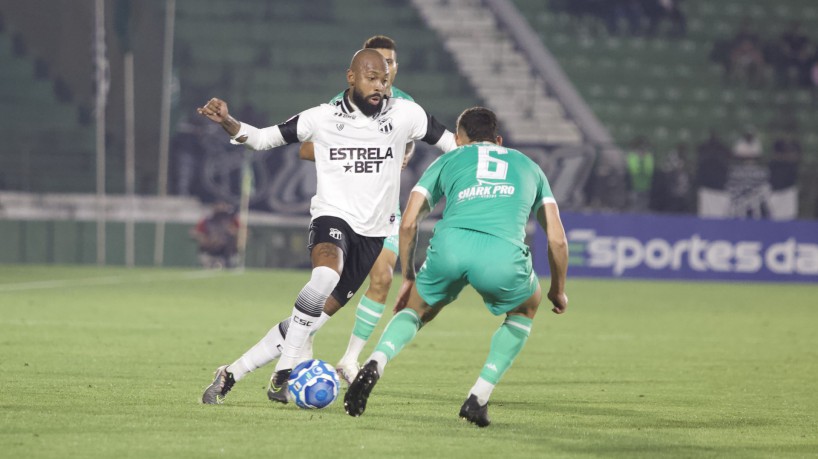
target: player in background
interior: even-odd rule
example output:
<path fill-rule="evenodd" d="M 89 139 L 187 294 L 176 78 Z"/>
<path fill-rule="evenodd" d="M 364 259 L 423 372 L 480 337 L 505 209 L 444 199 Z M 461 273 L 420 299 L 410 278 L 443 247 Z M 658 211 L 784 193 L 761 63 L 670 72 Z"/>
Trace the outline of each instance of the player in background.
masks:
<path fill-rule="evenodd" d="M 360 367 L 359 356 L 385 310 L 385 305 L 392 283 L 394 270 L 398 256 L 398 231 L 400 223 L 400 209 L 398 209 L 393 231 L 386 239 L 382 250 L 369 274 L 370 284 L 357 306 L 355 322 L 346 351 L 335 367 L 340 378 L 348 383 L 353 381 Z M 414 101 L 410 95 L 394 86 L 398 68 L 396 45 L 393 39 L 382 35 L 375 35 L 364 42 L 363 49 L 374 49 L 385 58 L 390 70 L 389 83 L 385 93 L 389 97 Z M 315 161 L 313 143 L 302 143 L 299 153 L 300 158 Z M 414 143 L 409 143 L 407 147 L 407 162 L 414 150 Z M 342 91 L 329 102 L 334 103 L 343 98 L 344 93 Z"/>
<path fill-rule="evenodd" d="M 355 54 L 346 75 L 349 86 L 343 98 L 334 104 L 325 104 L 306 110 L 278 125 L 261 129 L 242 123 L 231 117 L 226 102 L 213 98 L 197 112 L 221 125 L 234 143 L 243 144 L 256 151 L 298 142 L 313 142 L 316 155 L 317 191 L 311 202 L 311 217 L 308 246 L 313 267 L 310 278 L 297 297 L 291 315 L 277 324 L 257 343 L 232 364 L 219 367 L 211 384 L 205 390 L 201 400 L 207 404 L 219 404 L 236 383 L 251 371 L 279 358 L 268 391 L 268 399 L 287 404 L 286 383 L 292 368 L 299 359 L 308 336 L 319 328 L 353 296 L 365 279 L 383 246 L 383 241 L 390 233 L 400 192 L 400 175 L 407 142 L 420 139 L 446 151 L 456 148 L 453 134 L 412 101 L 384 97 L 390 73 L 386 61 L 376 50 L 364 49 Z"/>
<path fill-rule="evenodd" d="M 547 297 L 553 305 L 552 312 L 559 314 L 565 312 L 568 301 L 565 292 L 568 253 L 566 235 L 547 179 L 537 164 L 520 152 L 502 147 L 502 138 L 497 135 L 497 120 L 494 113 L 482 107 L 475 107 L 462 112 L 457 123 L 456 137 L 459 148 L 440 157 L 426 170 L 412 191 L 405 209 L 400 230 L 400 256 L 404 279 L 395 306 L 398 311 L 386 327 L 373 353 L 345 394 L 344 403 L 346 413 L 359 417 L 365 410 L 367 400 L 385 367 L 443 307 L 455 300 L 466 284 L 471 284 L 482 297 L 487 308 L 494 315 L 506 314 L 506 318 L 492 338 L 488 358 L 460 411 L 460 417 L 481 427 L 490 425 L 487 411 L 489 396 L 526 342 L 541 299 L 541 288 L 532 264 L 530 250 L 524 242 L 526 221 L 533 212 L 547 234 L 551 284 Z M 414 270 L 418 223 L 444 195 L 446 203 L 442 219 L 436 224 L 425 262 L 418 273 Z"/>

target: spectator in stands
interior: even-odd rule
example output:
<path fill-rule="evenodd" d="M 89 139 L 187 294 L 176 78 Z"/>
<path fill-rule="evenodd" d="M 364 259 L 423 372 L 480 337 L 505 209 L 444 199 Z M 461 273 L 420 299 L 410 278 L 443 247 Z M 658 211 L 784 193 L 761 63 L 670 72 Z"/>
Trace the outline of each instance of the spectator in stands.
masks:
<path fill-rule="evenodd" d="M 682 213 L 687 213 L 691 212 L 693 194 L 692 179 L 688 167 L 688 148 L 686 143 L 680 143 L 665 156 L 657 173 L 650 207 L 657 212 Z"/>
<path fill-rule="evenodd" d="M 686 18 L 680 7 L 681 0 L 643 0 L 642 7 L 648 20 L 647 34 L 653 36 L 656 34 L 661 23 L 666 20 L 671 22 L 670 36 L 675 37 L 684 37 L 687 32 Z"/>
<path fill-rule="evenodd" d="M 727 176 L 727 171 L 731 152 L 727 145 L 722 142 L 715 130 L 710 130 L 708 139 L 702 143 L 697 147 L 696 182 L 697 187 L 702 187 L 712 189 L 724 189 L 726 184 Z"/>
<path fill-rule="evenodd" d="M 733 146 L 732 154 L 732 160 L 728 168 L 727 178 L 725 189 L 730 197 L 731 215 L 740 218 L 768 218 L 770 214 L 769 205 L 770 189 L 768 168 L 760 163 L 763 151 L 761 142 L 753 126 L 748 126 Z"/>
<path fill-rule="evenodd" d="M 642 30 L 642 21 L 644 14 L 639 0 L 609 0 L 600 4 L 599 7 L 603 9 L 603 15 L 609 35 L 620 35 L 623 24 L 627 24 L 627 32 L 631 35 L 639 35 Z"/>
<path fill-rule="evenodd" d="M 65 79 L 59 76 L 54 79 L 53 88 L 53 92 L 58 101 L 66 104 L 72 102 L 74 98 L 73 91 L 65 80 Z"/>
<path fill-rule="evenodd" d="M 204 147 L 201 143 L 201 133 L 208 127 L 205 120 L 198 116 L 183 116 L 177 124 L 174 136 L 171 140 L 171 149 L 173 156 L 173 176 L 175 184 L 175 192 L 180 195 L 185 196 L 192 194 L 201 158 L 204 154 Z"/>
<path fill-rule="evenodd" d="M 647 210 L 649 205 L 652 186 L 654 175 L 654 157 L 649 144 L 645 138 L 641 136 L 632 142 L 632 147 L 626 155 L 626 161 L 629 179 L 630 203 L 631 210 L 639 212 Z"/>
<path fill-rule="evenodd" d="M 183 196 L 196 195 L 206 201 L 212 200 L 214 196 L 225 196 L 222 192 L 216 190 L 216 185 L 212 179 L 208 179 L 206 174 L 208 158 L 223 158 L 227 152 L 243 151 L 241 147 L 231 146 L 223 142 L 223 132 L 220 127 L 209 122 L 204 118 L 194 113 L 183 115 L 177 123 L 174 134 L 171 140 L 171 186 L 175 193 Z M 247 104 L 239 111 L 243 119 L 253 120 L 261 125 L 267 122 L 264 114 L 256 110 L 251 105 Z M 210 94 L 210 90 L 191 89 L 191 93 L 196 95 L 199 100 L 206 99 L 205 94 Z"/>
<path fill-rule="evenodd" d="M 587 199 L 587 204 L 590 208 L 597 209 L 613 209 L 620 210 L 627 207 L 629 198 L 629 193 L 627 187 L 627 172 L 625 168 L 616 168 L 615 165 L 607 161 L 597 160 L 593 167 L 590 179 L 586 181 L 583 191 Z"/>
<path fill-rule="evenodd" d="M 762 145 L 754 127 L 752 126 L 747 126 L 739 139 L 734 143 L 732 151 L 734 158 L 740 160 L 757 160 L 761 158 L 762 154 Z"/>
<path fill-rule="evenodd" d="M 224 202 L 218 202 L 214 204 L 212 214 L 201 220 L 197 224 L 190 232 L 191 237 L 195 239 L 198 245 L 198 255 L 201 266 L 210 269 L 232 268 L 236 266 L 238 259 L 238 250 L 237 239 L 239 227 L 238 219 L 230 205 Z"/>
<path fill-rule="evenodd" d="M 12 52 L 15 57 L 22 57 L 26 55 L 28 51 L 25 39 L 24 39 L 22 34 L 20 32 L 16 32 L 12 37 Z"/>
<path fill-rule="evenodd" d="M 788 86 L 794 81 L 801 86 L 810 86 L 810 69 L 815 51 L 813 45 L 808 36 L 804 34 L 798 21 L 794 21 L 789 29 L 780 36 L 774 49 L 774 63 L 778 85 Z"/>
<path fill-rule="evenodd" d="M 249 103 L 246 103 L 240 108 L 238 113 L 242 120 L 249 124 L 256 125 L 268 125 L 268 120 L 264 113 L 257 110 L 255 106 Z"/>
<path fill-rule="evenodd" d="M 772 115 L 769 122 L 766 127 L 766 132 L 774 133 L 777 138 L 783 133 L 797 133 L 800 129 L 799 121 L 796 115 L 797 111 L 791 105 L 782 105 L 778 107 L 777 112 Z"/>
<path fill-rule="evenodd" d="M 769 200 L 771 191 L 768 168 L 761 164 L 760 158 L 761 154 L 760 142 L 754 134 L 751 140 L 746 132 L 738 142 L 746 142 L 749 146 L 743 154 L 734 154 L 734 160 L 728 168 L 727 179 L 725 189 L 729 196 L 732 216 L 742 218 L 770 218 L 770 205 Z M 758 142 L 758 147 L 754 146 Z"/>
<path fill-rule="evenodd" d="M 742 22 L 739 30 L 730 42 L 727 65 L 727 74 L 730 79 L 747 82 L 756 86 L 765 80 L 766 65 L 762 50 L 761 40 L 759 36 L 755 31 L 749 19 L 745 18 Z"/>
<path fill-rule="evenodd" d="M 773 191 L 785 189 L 795 186 L 797 182 L 800 161 L 802 152 L 800 143 L 792 133 L 787 133 L 777 138 L 773 144 L 773 154 L 769 163 L 770 183 Z"/>

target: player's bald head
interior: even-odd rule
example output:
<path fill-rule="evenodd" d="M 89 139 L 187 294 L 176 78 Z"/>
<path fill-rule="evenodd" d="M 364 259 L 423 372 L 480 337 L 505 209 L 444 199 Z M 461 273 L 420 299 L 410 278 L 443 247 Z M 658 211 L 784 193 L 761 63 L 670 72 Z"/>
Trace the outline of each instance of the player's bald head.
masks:
<path fill-rule="evenodd" d="M 347 81 L 349 85 L 352 102 L 367 116 L 373 116 L 382 106 L 389 83 L 389 68 L 385 58 L 377 51 L 373 49 L 363 49 L 354 54 L 347 73 Z"/>
<path fill-rule="evenodd" d="M 352 72 L 359 73 L 369 70 L 381 71 L 388 75 L 389 69 L 385 59 L 379 52 L 373 49 L 362 49 L 355 53 L 350 64 L 350 69 Z"/>

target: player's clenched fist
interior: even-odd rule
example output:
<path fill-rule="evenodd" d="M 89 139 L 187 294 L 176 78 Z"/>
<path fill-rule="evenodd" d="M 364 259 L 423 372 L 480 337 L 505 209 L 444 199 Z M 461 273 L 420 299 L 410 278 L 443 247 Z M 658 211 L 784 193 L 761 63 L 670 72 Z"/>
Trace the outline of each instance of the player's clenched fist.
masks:
<path fill-rule="evenodd" d="M 197 108 L 197 112 L 215 122 L 220 124 L 231 137 L 237 135 L 241 126 L 240 122 L 239 122 L 229 115 L 227 102 L 217 98 L 211 98 L 204 107 Z M 246 141 L 246 135 L 236 139 L 239 143 Z"/>
<path fill-rule="evenodd" d="M 549 300 L 553 306 L 552 311 L 557 314 L 561 314 L 565 312 L 568 304 L 568 300 L 567 295 L 563 292 L 555 292 L 549 291 L 547 295 Z"/>
<path fill-rule="evenodd" d="M 217 98 L 211 98 L 205 106 L 197 109 L 198 113 L 209 118 L 211 120 L 218 123 L 222 123 L 228 119 L 229 115 L 227 103 Z"/>

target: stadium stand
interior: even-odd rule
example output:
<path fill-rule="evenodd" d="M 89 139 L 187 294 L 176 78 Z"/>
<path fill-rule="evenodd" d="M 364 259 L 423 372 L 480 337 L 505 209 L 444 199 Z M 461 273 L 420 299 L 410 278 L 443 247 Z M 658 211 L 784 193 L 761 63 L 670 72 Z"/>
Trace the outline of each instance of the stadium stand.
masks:
<path fill-rule="evenodd" d="M 661 32 L 654 36 L 610 34 L 598 16 L 578 16 L 560 7 L 564 2 L 550 0 L 544 8 L 542 0 L 514 0 L 588 102 L 619 143 L 625 145 L 639 135 L 651 139 L 661 154 L 679 142 L 697 143 L 705 138 L 709 129 L 716 129 L 732 140 L 748 123 L 766 130 L 783 111 L 792 111 L 801 129 L 800 136 L 806 154 L 818 155 L 818 136 L 807 127 L 818 125 L 818 105 L 807 88 L 780 88 L 769 82 L 756 86 L 728 81 L 720 64 L 710 59 L 713 47 L 736 33 L 745 17 L 760 25 L 762 40 L 774 40 L 792 21 L 799 20 L 806 31 L 818 31 L 818 6 L 810 0 L 793 0 L 785 2 L 770 2 L 759 0 L 715 2 L 692 0 L 681 3 L 687 18 L 687 36 L 677 38 Z M 771 136 L 766 136 L 766 151 L 770 151 Z"/>
<path fill-rule="evenodd" d="M 565 7 L 583 2 L 562 0 L 512 0 L 553 54 L 588 104 L 622 147 L 641 135 L 651 140 L 660 156 L 681 141 L 693 146 L 706 138 L 709 129 L 717 129 L 729 144 L 749 123 L 761 129 L 766 154 L 772 151 L 774 125 L 787 115 L 797 122 L 807 173 L 818 163 L 818 134 L 810 127 L 818 125 L 818 90 L 801 87 L 780 88 L 769 82 L 757 85 L 737 84 L 727 79 L 722 65 L 713 59 L 714 47 L 733 36 L 745 19 L 757 24 L 763 40 L 772 41 L 796 19 L 817 43 L 818 7 L 812 0 L 763 1 L 759 0 L 712 2 L 701 0 L 686 0 L 680 3 L 687 18 L 686 35 L 679 37 L 662 28 L 656 36 L 611 34 L 598 14 L 577 15 Z M 490 102 L 489 95 L 504 93 L 501 87 L 479 92 L 471 79 L 457 71 L 457 62 L 438 34 L 429 28 L 410 0 L 321 0 L 300 2 L 177 0 L 174 64 L 179 87 L 174 120 L 184 111 L 201 104 L 204 98 L 217 95 L 227 99 L 235 110 L 252 105 L 269 123 L 281 121 L 302 109 L 325 101 L 343 88 L 343 74 L 352 51 L 367 37 L 380 32 L 397 39 L 401 66 L 398 85 L 451 128 L 462 108 Z M 0 36 L 0 103 L 13 109 L 16 116 L 0 128 L 6 142 L 0 162 L 0 188 L 7 190 L 93 192 L 94 129 L 88 115 L 87 82 L 66 77 L 73 101 L 58 84 L 58 65 L 15 47 L 15 32 L 31 30 L 16 16 L 7 14 Z M 108 159 L 109 192 L 121 192 L 121 132 L 109 132 L 111 146 Z M 142 192 L 154 190 L 156 148 L 151 144 L 139 152 L 140 180 Z M 163 2 L 155 2 L 141 12 L 154 29 L 140 37 L 157 36 L 162 24 Z M 143 89 L 136 101 L 154 107 L 158 100 Z M 541 106 L 544 121 L 561 110 L 559 106 Z M 85 42 L 64 55 L 88 53 Z M 141 138 L 158 138 L 152 131 L 142 128 Z M 157 49 L 161 39 L 153 39 L 146 48 Z M 123 124 L 112 118 L 109 131 Z M 85 107 L 84 116 L 77 116 L 81 104 Z M 459 2 L 441 0 L 443 7 Z M 116 52 L 115 40 L 111 37 L 111 52 Z M 110 111 L 121 116 L 121 106 Z M 158 68 L 152 55 L 153 72 Z"/>
<path fill-rule="evenodd" d="M 584 140 L 579 128 L 567 114 L 557 99 L 546 93 L 546 86 L 543 76 L 538 74 L 524 54 L 520 51 L 491 9 L 481 2 L 473 0 L 412 0 L 429 26 L 438 32 L 443 39 L 444 44 L 451 52 L 463 74 L 468 78 L 489 107 L 496 111 L 504 126 L 503 131 L 508 140 L 514 144 L 555 145 L 580 145 Z"/>
<path fill-rule="evenodd" d="M 176 52 L 181 75 L 181 106 L 201 105 L 200 94 L 220 94 L 236 108 L 249 104 L 266 115 L 269 122 L 279 122 L 310 106 L 324 102 L 344 88 L 344 73 L 353 52 L 371 35 L 385 34 L 397 40 L 400 69 L 397 86 L 408 91 L 424 108 L 452 128 L 462 108 L 480 104 L 467 80 L 460 76 L 434 33 L 424 32 L 425 26 L 409 2 L 402 0 L 372 3 L 361 0 L 311 2 L 307 5 L 296 2 L 275 3 L 262 0 L 247 0 L 236 4 L 207 0 L 179 0 L 177 4 Z M 211 36 L 203 35 L 202 30 L 216 29 L 220 32 Z"/>
<path fill-rule="evenodd" d="M 36 58 L 28 54 L 20 43 L 15 46 L 12 32 L 8 30 L 0 34 L 0 102 L 6 112 L 0 127 L 0 135 L 3 139 L 3 153 L 0 157 L 0 189 L 45 192 L 85 192 L 93 190 L 93 126 L 83 126 L 78 119 L 77 106 L 69 101 L 61 102 L 55 90 L 55 80 L 48 77 L 42 63 L 36 63 Z"/>
<path fill-rule="evenodd" d="M 813 129 L 818 123 L 818 45 L 814 50 L 811 84 L 781 84 L 776 65 L 782 58 L 778 46 L 783 33 L 794 30 L 796 23 L 814 46 L 818 43 L 818 6 L 812 0 L 790 0 L 775 2 L 756 0 L 713 2 L 702 0 L 687 0 L 679 2 L 686 19 L 686 33 L 674 33 L 666 23 L 654 34 L 646 33 L 644 28 L 633 33 L 627 30 L 611 31 L 606 12 L 600 6 L 613 4 L 603 2 L 555 0 L 512 0 L 540 36 L 545 45 L 557 59 L 578 90 L 621 147 L 629 147 L 640 137 L 648 140 L 659 160 L 679 144 L 686 143 L 691 152 L 713 131 L 729 146 L 737 140 L 745 128 L 751 126 L 759 133 L 763 144 L 764 160 L 770 159 L 778 140 L 793 136 L 801 151 L 797 176 L 799 217 L 814 218 L 818 213 L 818 186 L 813 178 L 818 172 L 818 133 Z M 755 81 L 728 71 L 729 52 L 743 28 L 753 34 L 765 62 L 762 73 Z"/>
<path fill-rule="evenodd" d="M 397 39 L 401 73 L 397 84 L 445 124 L 452 127 L 462 108 L 481 104 L 472 87 L 459 73 L 435 34 L 427 29 L 408 0 L 391 0 L 373 5 L 363 0 L 321 0 L 308 3 L 247 0 L 237 3 L 209 0 L 178 0 L 177 4 L 174 62 L 179 85 L 178 99 L 174 103 L 174 117 L 201 104 L 205 98 L 218 95 L 229 101 L 234 110 L 250 106 L 264 115 L 269 123 L 282 121 L 305 108 L 324 102 L 345 88 L 344 73 L 352 53 L 372 34 L 386 34 Z M 94 192 L 94 126 L 87 108 L 94 100 L 87 100 L 87 81 L 58 84 L 57 65 L 31 51 L 14 50 L 15 31 L 27 25 L 18 15 L 6 17 L 0 37 L 0 104 L 16 113 L 0 127 L 5 143 L 0 163 L 0 189 L 37 192 Z M 109 148 L 107 159 L 108 192 L 122 192 L 121 128 L 118 123 L 121 109 L 120 93 L 110 93 Z M 139 166 L 150 175 L 156 171 L 154 152 L 140 152 Z M 110 60 L 114 72 L 119 72 L 116 35 L 110 34 Z M 154 2 L 141 12 L 162 21 L 163 2 Z M 156 104 L 143 85 L 136 104 Z M 85 52 L 87 44 L 77 35 L 75 52 Z M 214 34 L 203 34 L 202 30 L 219 30 Z M 151 177 L 139 176 L 138 180 L 152 181 Z M 23 43 L 33 35 L 23 34 Z"/>

